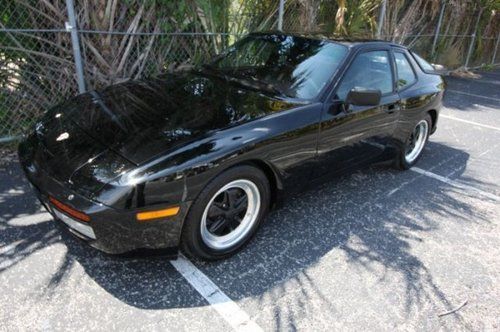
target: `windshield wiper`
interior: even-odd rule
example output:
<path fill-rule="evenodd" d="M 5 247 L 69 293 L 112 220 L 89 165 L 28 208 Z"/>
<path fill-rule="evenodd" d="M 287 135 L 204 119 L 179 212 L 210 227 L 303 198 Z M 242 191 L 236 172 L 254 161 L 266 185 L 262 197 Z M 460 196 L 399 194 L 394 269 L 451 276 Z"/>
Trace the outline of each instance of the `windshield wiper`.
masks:
<path fill-rule="evenodd" d="M 283 92 L 274 86 L 268 83 L 256 80 L 249 81 L 249 80 L 237 78 L 238 77 L 228 77 L 229 81 L 240 85 L 244 87 L 253 89 L 258 91 L 265 90 L 272 93 L 280 95 L 285 95 Z"/>
<path fill-rule="evenodd" d="M 252 76 L 251 79 L 241 78 L 237 76 L 233 76 L 226 74 L 222 71 L 209 64 L 202 64 L 202 71 L 210 75 L 222 78 L 228 82 L 231 82 L 239 85 L 245 88 L 249 88 L 253 90 L 260 91 L 264 90 L 271 93 L 283 96 L 287 96 L 284 92 L 280 90 L 273 85 L 256 79 Z"/>

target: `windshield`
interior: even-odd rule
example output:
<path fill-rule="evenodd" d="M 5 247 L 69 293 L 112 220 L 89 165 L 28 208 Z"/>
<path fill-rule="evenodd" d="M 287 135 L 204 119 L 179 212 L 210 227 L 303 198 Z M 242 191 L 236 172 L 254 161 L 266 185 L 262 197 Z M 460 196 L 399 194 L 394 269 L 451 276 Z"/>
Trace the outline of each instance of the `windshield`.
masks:
<path fill-rule="evenodd" d="M 272 89 L 290 97 L 302 99 L 312 99 L 317 96 L 333 75 L 345 57 L 348 51 L 347 47 L 330 41 L 314 40 L 300 37 L 279 35 L 250 35 L 235 44 L 225 53 L 208 66 L 230 77 L 236 78 L 253 85 L 260 84 L 263 89 Z"/>

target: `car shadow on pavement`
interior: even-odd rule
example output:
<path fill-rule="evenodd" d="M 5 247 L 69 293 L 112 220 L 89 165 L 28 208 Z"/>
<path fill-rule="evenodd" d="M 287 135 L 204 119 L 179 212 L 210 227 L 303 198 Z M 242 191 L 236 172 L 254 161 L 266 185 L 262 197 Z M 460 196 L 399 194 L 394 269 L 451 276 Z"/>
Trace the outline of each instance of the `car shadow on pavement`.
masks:
<path fill-rule="evenodd" d="M 330 292 L 353 286 L 338 284 L 346 280 L 345 271 L 336 270 L 336 260 L 347 262 L 348 272 L 358 271 L 363 276 L 370 276 L 380 283 L 400 282 L 404 303 L 393 303 L 409 315 L 418 310 L 419 306 L 429 302 L 446 311 L 454 306 L 434 280 L 432 273 L 412 247 L 443 227 L 442 218 L 451 216 L 457 229 L 466 229 L 470 223 L 487 223 L 489 217 L 461 196 L 467 194 L 448 184 L 411 172 L 399 172 L 386 167 L 374 167 L 335 179 L 286 201 L 284 207 L 271 213 L 253 240 L 242 252 L 227 260 L 210 263 L 195 261 L 196 265 L 216 283 L 233 301 L 251 297 L 265 305 L 280 301 L 293 288 L 297 308 L 304 311 L 310 299 L 317 298 L 330 308 L 333 316 L 341 302 L 331 302 L 332 297 L 325 294 L 325 284 Z M 46 286 L 48 293 L 55 292 L 65 278 L 70 278 L 73 266 L 77 263 L 83 267 L 86 274 L 111 295 L 127 304 L 144 309 L 164 309 L 200 305 L 187 303 L 172 288 L 172 282 L 182 277 L 161 257 L 129 259 L 106 255 L 84 245 L 64 230 L 57 230 L 50 218 L 29 222 L 17 217 L 36 212 L 40 209 L 16 165 L 10 165 L 13 174 L 8 182 L 2 182 L 0 196 L 2 207 L 0 214 L 0 274 L 37 252 L 57 243 L 63 243 L 68 247 L 64 260 Z M 286 330 L 295 326 L 300 312 L 289 310 L 284 306 L 276 306 L 273 315 L 277 325 Z M 457 161 L 465 167 L 469 158 L 468 154 L 441 144 L 431 143 L 429 148 L 441 150 L 446 155 L 454 154 Z M 324 260 L 328 260 L 332 268 L 319 280 L 312 271 Z M 462 323 L 458 312 L 452 318 Z M 10 195 L 12 189 L 19 190 L 17 195 Z M 4 177 L 8 174 L 3 171 L 0 175 Z M 332 254 L 337 258 L 330 261 Z M 343 301 L 354 301 L 350 298 Z"/>

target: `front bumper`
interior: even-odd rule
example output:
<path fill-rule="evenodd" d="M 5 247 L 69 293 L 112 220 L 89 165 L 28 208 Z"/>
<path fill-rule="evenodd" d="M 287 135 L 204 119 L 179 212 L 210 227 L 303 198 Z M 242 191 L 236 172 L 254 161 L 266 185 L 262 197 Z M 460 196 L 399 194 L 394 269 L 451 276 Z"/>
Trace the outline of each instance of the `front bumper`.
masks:
<path fill-rule="evenodd" d="M 162 251 L 173 257 L 177 255 L 183 222 L 191 202 L 184 202 L 180 204 L 180 211 L 176 216 L 145 221 L 137 221 L 136 213 L 143 210 L 118 210 L 87 198 L 69 189 L 37 166 L 33 156 L 24 155 L 21 144 L 19 155 L 22 167 L 29 181 L 33 186 L 39 199 L 47 210 L 72 233 L 93 247 L 110 254 L 121 254 L 136 251 L 148 251 L 152 249 L 163 249 Z M 53 197 L 63 203 L 90 216 L 90 222 L 79 221 L 56 209 L 49 201 L 49 196 Z M 156 205 L 144 210 L 160 209 L 169 207 Z"/>

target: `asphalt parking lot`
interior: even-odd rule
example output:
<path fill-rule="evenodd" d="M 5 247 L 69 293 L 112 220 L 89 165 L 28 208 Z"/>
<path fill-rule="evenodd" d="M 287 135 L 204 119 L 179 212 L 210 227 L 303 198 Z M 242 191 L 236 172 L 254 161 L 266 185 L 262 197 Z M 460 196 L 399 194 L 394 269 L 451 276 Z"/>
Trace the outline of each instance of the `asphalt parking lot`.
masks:
<path fill-rule="evenodd" d="M 438 130 L 431 138 L 424 155 L 415 169 L 403 172 L 380 166 L 365 169 L 337 179 L 288 200 L 283 208 L 272 213 L 255 238 L 241 253 L 227 260 L 213 263 L 181 260 L 173 264 L 161 257 L 143 258 L 122 258 L 105 255 L 83 245 L 62 229 L 41 208 L 23 177 L 15 159 L 4 157 L 0 164 L 0 330 L 181 330 L 225 331 L 240 328 L 270 330 L 499 330 L 500 324 L 500 71 L 482 73 L 479 79 L 450 78 Z"/>

